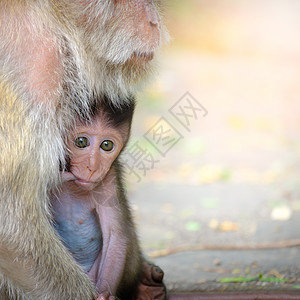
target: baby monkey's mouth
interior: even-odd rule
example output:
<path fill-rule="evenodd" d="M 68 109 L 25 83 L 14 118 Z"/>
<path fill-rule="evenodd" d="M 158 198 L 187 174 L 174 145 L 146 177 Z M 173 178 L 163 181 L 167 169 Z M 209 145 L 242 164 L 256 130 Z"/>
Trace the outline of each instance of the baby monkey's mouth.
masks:
<path fill-rule="evenodd" d="M 78 178 L 77 177 L 75 181 L 74 179 L 74 181 L 76 185 L 89 190 L 93 188 L 96 183 L 91 181 L 86 181 Z"/>
<path fill-rule="evenodd" d="M 154 52 L 142 52 L 136 51 L 132 54 L 131 58 L 134 59 L 141 59 L 147 61 L 149 61 L 153 59 L 154 57 Z"/>

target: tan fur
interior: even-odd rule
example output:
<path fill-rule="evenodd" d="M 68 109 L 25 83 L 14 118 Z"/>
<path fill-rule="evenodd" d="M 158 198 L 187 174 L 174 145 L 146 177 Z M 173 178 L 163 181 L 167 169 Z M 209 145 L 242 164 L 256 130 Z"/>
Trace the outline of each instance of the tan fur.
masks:
<path fill-rule="evenodd" d="M 59 160 L 63 161 L 65 151 L 63 139 L 77 114 L 88 116 L 89 100 L 92 94 L 106 94 L 116 105 L 132 94 L 139 83 L 151 70 L 149 63 L 140 59 L 129 59 L 133 52 L 140 53 L 156 51 L 160 44 L 151 34 L 147 36 L 143 34 L 146 24 L 142 17 L 144 11 L 155 10 L 150 2 L 145 0 L 116 1 L 106 0 L 97 1 L 1 0 L 0 5 L 0 193 L 0 273 L 3 280 L 2 296 L 20 299 L 93 299 L 95 295 L 94 287 L 62 245 L 51 225 L 48 203 L 48 192 L 56 187 L 59 181 Z M 136 6 L 137 3 L 144 3 L 146 8 Z M 93 3 L 91 7 L 83 7 L 87 3 Z M 138 13 L 142 21 L 134 17 Z M 141 30 L 136 31 L 140 23 Z"/>

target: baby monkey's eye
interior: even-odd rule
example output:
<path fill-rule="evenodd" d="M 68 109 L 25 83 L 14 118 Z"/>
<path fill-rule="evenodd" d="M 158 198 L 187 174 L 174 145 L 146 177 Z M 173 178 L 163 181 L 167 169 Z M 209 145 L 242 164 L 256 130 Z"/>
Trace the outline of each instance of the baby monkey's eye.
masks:
<path fill-rule="evenodd" d="M 77 137 L 74 141 L 75 146 L 79 148 L 84 148 L 88 146 L 89 146 L 89 140 L 85 137 Z"/>
<path fill-rule="evenodd" d="M 110 140 L 106 140 L 102 142 L 100 146 L 100 148 L 104 150 L 105 151 L 111 151 L 114 147 L 114 143 Z"/>

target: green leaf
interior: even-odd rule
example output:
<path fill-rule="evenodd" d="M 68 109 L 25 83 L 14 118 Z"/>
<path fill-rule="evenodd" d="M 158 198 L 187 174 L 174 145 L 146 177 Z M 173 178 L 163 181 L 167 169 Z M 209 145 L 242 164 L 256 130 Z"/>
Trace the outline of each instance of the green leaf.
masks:
<path fill-rule="evenodd" d="M 257 280 L 257 277 L 234 277 L 230 278 L 224 278 L 219 280 L 219 282 L 224 283 L 234 283 L 245 282 L 249 282 Z"/>
<path fill-rule="evenodd" d="M 217 198 L 210 197 L 206 197 L 201 200 L 201 205 L 203 208 L 207 208 L 211 209 L 218 208 L 220 203 L 219 199 Z"/>
<path fill-rule="evenodd" d="M 293 285 L 292 288 L 299 289 L 300 289 L 300 285 Z"/>
<path fill-rule="evenodd" d="M 261 274 L 259 274 L 259 281 L 264 282 L 287 282 L 288 280 L 289 279 L 282 278 L 266 277 L 265 277 Z"/>
<path fill-rule="evenodd" d="M 189 223 L 188 221 L 185 225 L 185 228 L 189 231 L 199 231 L 201 227 L 201 225 L 197 222 L 191 221 Z"/>
<path fill-rule="evenodd" d="M 265 282 L 287 282 L 288 280 L 289 279 L 281 278 L 283 279 L 271 277 L 262 277 L 258 279 L 260 280 L 258 281 Z"/>

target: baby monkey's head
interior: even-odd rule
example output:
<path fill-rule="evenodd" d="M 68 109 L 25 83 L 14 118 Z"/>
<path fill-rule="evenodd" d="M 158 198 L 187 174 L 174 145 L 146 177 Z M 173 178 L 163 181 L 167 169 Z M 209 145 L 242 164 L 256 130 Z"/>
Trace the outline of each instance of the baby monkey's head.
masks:
<path fill-rule="evenodd" d="M 75 128 L 71 132 L 67 142 L 67 146 L 69 153 L 68 171 L 72 173 L 76 184 L 84 189 L 91 190 L 97 186 L 105 177 L 110 169 L 113 163 L 118 157 L 125 146 L 129 138 L 132 119 L 135 106 L 134 100 L 122 107 L 114 108 L 105 102 L 101 100 L 101 104 L 93 105 L 91 109 L 91 117 L 88 121 L 80 119 L 77 123 Z"/>

